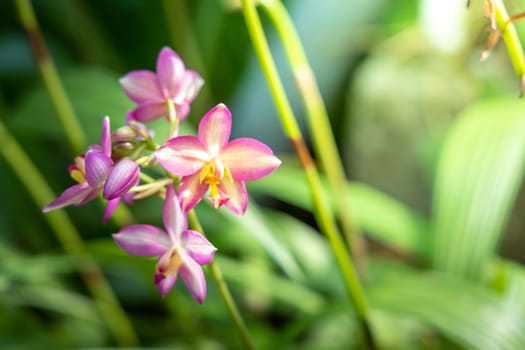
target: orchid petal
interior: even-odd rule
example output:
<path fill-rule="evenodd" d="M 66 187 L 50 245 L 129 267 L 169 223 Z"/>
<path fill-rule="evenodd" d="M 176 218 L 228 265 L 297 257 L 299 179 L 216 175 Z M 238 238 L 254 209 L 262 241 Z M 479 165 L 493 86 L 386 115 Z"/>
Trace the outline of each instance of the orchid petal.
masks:
<path fill-rule="evenodd" d="M 213 155 L 218 154 L 221 148 L 228 142 L 231 131 L 232 120 L 230 110 L 223 104 L 219 104 L 206 113 L 206 114 L 201 120 L 198 129 L 198 137 L 201 142 L 207 146 L 209 152 Z"/>
<path fill-rule="evenodd" d="M 148 122 L 157 119 L 162 116 L 168 114 L 165 101 L 156 99 L 152 99 L 141 103 L 131 112 L 127 115 L 126 120 L 135 120 L 141 122 Z"/>
<path fill-rule="evenodd" d="M 56 199 L 47 205 L 42 208 L 44 213 L 67 206 L 72 205 L 80 205 L 85 203 L 94 198 L 98 194 L 99 190 L 95 188 L 90 187 L 87 183 L 80 183 L 82 184 L 77 184 L 68 188 Z"/>
<path fill-rule="evenodd" d="M 176 115 L 179 120 L 181 121 L 185 120 L 188 115 L 190 111 L 190 104 L 186 102 L 185 102 L 181 104 L 175 104 Z"/>
<path fill-rule="evenodd" d="M 183 232 L 181 237 L 182 241 L 182 245 L 192 259 L 196 261 L 199 265 L 207 264 L 211 262 L 217 249 L 200 233 L 196 231 L 191 230 L 187 230 Z"/>
<path fill-rule="evenodd" d="M 89 151 L 85 157 L 85 178 L 87 182 L 91 187 L 100 188 L 103 184 L 110 170 L 113 163 L 112 159 L 106 155 L 106 154 L 94 151 Z"/>
<path fill-rule="evenodd" d="M 185 212 L 187 212 L 197 205 L 202 198 L 205 194 L 209 186 L 204 182 L 200 182 L 200 173 L 195 173 L 195 174 L 188 176 L 182 178 L 179 187 L 179 199 L 181 203 L 181 209 Z"/>
<path fill-rule="evenodd" d="M 195 136 L 179 136 L 171 139 L 163 146 L 158 149 L 155 153 L 156 158 L 159 162 L 167 171 L 180 176 L 186 176 L 194 173 L 200 170 L 202 167 L 210 158 L 205 148 Z"/>
<path fill-rule="evenodd" d="M 166 276 L 160 273 L 156 273 L 154 277 L 154 281 L 158 289 L 161 296 L 161 297 L 165 297 L 166 294 L 171 290 L 175 283 L 177 279 L 177 276 L 175 275 Z"/>
<path fill-rule="evenodd" d="M 133 202 L 135 194 L 131 192 L 129 192 L 125 194 L 120 198 L 124 199 L 125 203 L 129 205 L 131 205 Z M 137 182 L 134 186 L 138 185 L 139 181 L 137 181 Z"/>
<path fill-rule="evenodd" d="M 108 157 L 110 157 L 112 152 L 111 136 L 110 127 L 110 120 L 108 116 L 104 116 L 101 137 L 100 143 L 101 141 L 102 152 Z"/>
<path fill-rule="evenodd" d="M 133 255 L 142 256 L 153 256 L 163 254 L 167 252 L 171 244 L 167 235 L 165 232 L 155 226 L 142 224 L 137 224 L 124 227 L 117 233 L 112 235 L 116 243 L 127 252 Z"/>
<path fill-rule="evenodd" d="M 157 78 L 161 89 L 166 99 L 172 97 L 177 91 L 184 73 L 185 69 L 184 63 L 176 53 L 171 48 L 165 47 L 159 52 L 156 68 Z"/>
<path fill-rule="evenodd" d="M 183 263 L 180 269 L 180 274 L 184 282 L 190 293 L 193 297 L 198 303 L 202 304 L 205 298 L 206 294 L 206 283 L 203 271 L 200 265 L 191 258 L 191 257 L 184 253 L 181 253 L 181 258 L 183 259 Z"/>
<path fill-rule="evenodd" d="M 170 246 L 170 248 L 166 250 L 163 254 L 160 255 L 157 261 L 156 267 L 156 271 L 165 275 L 167 275 L 167 271 L 170 269 L 170 265 L 172 258 L 172 256 L 174 252 L 178 254 L 176 250 L 174 251 L 172 243 L 168 235 L 168 239 Z M 177 270 L 173 271 L 172 275 L 176 275 L 178 272 L 178 267 Z"/>
<path fill-rule="evenodd" d="M 111 216 L 120 202 L 120 197 L 118 197 L 116 198 L 108 201 L 103 216 L 103 223 L 106 224 L 109 220 Z"/>
<path fill-rule="evenodd" d="M 220 159 L 230 171 L 233 178 L 238 180 L 242 180 L 246 181 L 259 179 L 267 175 L 276 169 L 282 163 L 279 159 L 273 155 L 272 150 L 264 144 L 256 140 L 249 138 L 241 138 L 232 141 L 223 148 L 220 155 Z"/>
<path fill-rule="evenodd" d="M 163 222 L 166 229 L 170 237 L 171 243 L 176 243 L 180 242 L 182 232 L 187 229 L 187 221 L 181 210 L 179 200 L 172 185 L 170 184 L 167 189 L 163 210 Z"/>
<path fill-rule="evenodd" d="M 204 81 L 200 75 L 196 72 L 192 70 L 186 70 L 180 82 L 177 96 L 174 98 L 173 102 L 177 104 L 190 103 L 197 95 L 201 89 L 204 83 Z"/>
<path fill-rule="evenodd" d="M 141 103 L 147 100 L 159 98 L 162 98 L 162 94 L 159 87 L 156 74 L 153 72 L 145 70 L 136 70 L 138 71 L 133 71 L 127 74 L 119 80 L 120 84 L 129 98 L 137 103 Z"/>
<path fill-rule="evenodd" d="M 234 213 L 238 215 L 243 215 L 245 212 L 247 207 L 248 199 L 245 183 L 244 181 L 240 181 L 234 180 L 233 182 L 226 179 L 224 179 L 218 186 L 219 191 L 222 196 L 226 196 L 230 198 L 224 205 L 228 208 Z"/>
<path fill-rule="evenodd" d="M 137 182 L 140 171 L 139 166 L 135 162 L 128 159 L 123 159 L 117 163 L 109 173 L 104 186 L 103 197 L 109 200 L 122 196 L 132 188 Z"/>

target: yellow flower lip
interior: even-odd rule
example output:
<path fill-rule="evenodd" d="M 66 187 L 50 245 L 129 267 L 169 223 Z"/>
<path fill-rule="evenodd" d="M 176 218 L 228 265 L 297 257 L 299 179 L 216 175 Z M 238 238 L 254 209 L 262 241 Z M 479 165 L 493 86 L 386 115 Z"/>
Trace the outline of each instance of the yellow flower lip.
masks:
<path fill-rule="evenodd" d="M 228 200 L 228 197 L 221 196 L 219 191 L 218 186 L 225 177 L 231 182 L 234 182 L 230 171 L 218 158 L 214 158 L 204 165 L 201 169 L 199 176 L 199 181 L 202 185 L 203 182 L 210 186 L 210 198 L 215 208 L 219 207 Z"/>
<path fill-rule="evenodd" d="M 86 182 L 85 175 L 85 160 L 84 156 L 79 156 L 75 157 L 75 162 L 69 169 L 71 178 L 77 182 L 80 183 L 84 183 Z"/>
<path fill-rule="evenodd" d="M 176 276 L 183 262 L 181 257 L 177 249 L 175 247 L 172 251 L 168 261 L 167 264 L 163 264 L 163 265 L 158 267 L 158 271 L 165 276 Z"/>
<path fill-rule="evenodd" d="M 70 171 L 70 174 L 71 178 L 79 183 L 85 183 L 86 181 L 84 174 L 79 170 L 77 169 L 73 169 L 75 170 Z"/>

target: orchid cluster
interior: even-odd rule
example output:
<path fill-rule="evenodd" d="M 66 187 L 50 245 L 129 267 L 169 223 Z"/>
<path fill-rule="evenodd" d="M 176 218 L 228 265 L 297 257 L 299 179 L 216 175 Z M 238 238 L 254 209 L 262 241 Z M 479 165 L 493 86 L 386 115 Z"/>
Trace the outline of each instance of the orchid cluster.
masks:
<path fill-rule="evenodd" d="M 172 49 L 165 47 L 159 53 L 155 72 L 144 70 L 132 71 L 119 80 L 128 97 L 138 105 L 126 115 L 126 125 L 111 133 L 109 116 L 103 119 L 100 145 L 89 145 L 87 152 L 75 158 L 75 164 L 69 167 L 70 176 L 78 183 L 67 189 L 56 199 L 43 208 L 44 212 L 72 205 L 78 206 L 86 203 L 101 195 L 108 203 L 102 220 L 107 221 L 122 199 L 129 204 L 136 200 L 152 195 L 158 195 L 164 198 L 162 217 L 165 230 L 146 224 L 136 224 L 125 227 L 113 235 L 114 241 L 128 253 L 139 256 L 158 256 L 154 281 L 161 295 L 165 296 L 173 286 L 179 273 L 194 299 L 201 304 L 206 297 L 206 284 L 202 266 L 211 262 L 217 249 L 202 233 L 188 229 L 187 215 L 206 195 L 215 209 L 224 206 L 237 215 L 243 215 L 247 209 L 248 197 L 245 182 L 261 178 L 269 174 L 280 165 L 280 161 L 265 144 L 250 138 L 241 138 L 229 141 L 232 124 L 232 115 L 224 104 L 219 104 L 206 113 L 199 123 L 197 135 L 178 135 L 178 125 L 188 116 L 191 104 L 203 85 L 203 80 L 197 72 L 186 68 L 183 62 Z M 164 117 L 171 128 L 168 138 L 163 145 L 157 145 L 145 123 Z M 159 165 L 167 176 L 157 180 L 145 173 L 145 169 Z"/>

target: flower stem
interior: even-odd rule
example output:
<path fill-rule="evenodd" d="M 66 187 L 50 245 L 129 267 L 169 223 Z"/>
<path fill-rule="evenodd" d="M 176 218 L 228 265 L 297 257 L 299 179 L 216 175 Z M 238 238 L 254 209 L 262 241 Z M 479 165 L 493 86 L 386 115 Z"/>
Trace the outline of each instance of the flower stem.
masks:
<path fill-rule="evenodd" d="M 250 335 L 239 311 L 224 279 L 220 268 L 216 262 L 213 260 L 209 265 L 209 269 L 218 289 L 222 299 L 227 309 L 229 314 L 237 329 L 241 338 L 244 348 L 248 350 L 255 348 L 251 339 Z M 188 214 L 190 225 L 194 230 L 201 232 L 204 236 L 204 231 L 194 210 L 191 210 Z"/>
<path fill-rule="evenodd" d="M 346 187 L 346 177 L 331 128 L 328 114 L 314 75 L 292 21 L 284 5 L 279 0 L 261 0 L 260 4 L 269 16 L 282 42 L 306 111 L 310 133 L 312 137 L 316 153 L 319 158 L 321 168 L 327 177 L 331 192 L 335 200 L 336 208 L 345 238 L 355 261 L 361 262 L 365 257 L 366 251 L 365 244 L 352 218 L 349 200 L 345 192 L 339 189 Z"/>
<path fill-rule="evenodd" d="M 184 57 L 186 62 L 191 62 L 191 68 L 198 72 L 205 80 L 209 77 L 198 42 L 191 20 L 190 13 L 187 0 L 163 0 L 161 3 L 168 31 L 171 38 L 172 46 L 179 48 Z M 192 111 L 196 111 L 195 115 L 203 115 L 208 109 L 207 107 L 212 104 L 213 98 L 209 84 L 204 84 L 201 89 L 198 97 L 192 102 Z"/>
<path fill-rule="evenodd" d="M 255 349 L 252 341 L 246 326 L 238 309 L 221 272 L 220 268 L 213 259 L 208 265 L 213 278 L 217 286 L 218 290 L 230 316 L 238 331 L 245 349 L 250 350 Z M 189 226 L 200 233 L 205 236 L 204 230 L 194 210 L 190 210 L 188 216 Z M 148 183 L 152 183 L 156 180 L 144 174 L 140 177 L 142 181 Z M 158 192 L 162 198 L 165 198 L 165 189 Z"/>
<path fill-rule="evenodd" d="M 85 136 L 71 104 L 67 96 L 61 80 L 58 74 L 55 66 L 50 56 L 37 20 L 30 0 L 16 0 L 15 3 L 23 26 L 26 32 L 45 85 L 67 137 L 68 141 L 74 152 L 78 154 L 83 152 L 86 146 Z"/>
<path fill-rule="evenodd" d="M 179 130 L 179 126 L 180 122 L 178 118 L 177 117 L 175 107 L 173 102 L 170 98 L 166 101 L 166 105 L 168 109 L 169 129 L 167 140 L 168 138 L 168 140 L 174 137 L 178 136 Z"/>
<path fill-rule="evenodd" d="M 84 243 L 79 233 L 69 218 L 64 212 L 59 210 L 46 214 L 45 217 L 67 254 L 84 258 L 86 262 L 81 272 L 81 277 L 95 300 L 98 307 L 108 326 L 111 330 L 117 343 L 122 346 L 136 346 L 139 342 L 131 323 L 99 267 L 90 256 Z M 42 207 L 54 199 L 53 193 L 34 164 L 0 121 L 0 152 L 23 184 L 27 189 L 37 206 Z"/>
<path fill-rule="evenodd" d="M 501 0 L 490 0 L 498 28 L 502 31 L 501 34 L 506 46 L 508 54 L 510 58 L 515 71 L 520 80 L 521 93 L 523 94 L 525 87 L 525 58 L 522 46 L 514 24 L 509 20 L 509 16 L 503 3 Z"/>
<path fill-rule="evenodd" d="M 326 236 L 330 244 L 346 284 L 349 298 L 354 306 L 364 334 L 364 341 L 369 349 L 375 349 L 375 345 L 368 319 L 368 306 L 364 292 L 359 280 L 355 269 L 329 208 L 322 189 L 319 176 L 314 162 L 305 144 L 278 74 L 254 4 L 252 0 L 241 0 L 243 12 L 250 37 L 256 53 L 268 82 L 271 92 L 279 112 L 284 131 L 294 146 L 305 172 L 314 204 L 314 215 L 321 230 Z"/>

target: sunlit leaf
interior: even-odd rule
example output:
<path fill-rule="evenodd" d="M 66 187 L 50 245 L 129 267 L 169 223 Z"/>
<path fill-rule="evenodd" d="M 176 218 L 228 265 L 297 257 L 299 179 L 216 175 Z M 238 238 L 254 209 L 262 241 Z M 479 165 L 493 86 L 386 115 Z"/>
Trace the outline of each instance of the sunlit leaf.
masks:
<path fill-rule="evenodd" d="M 344 291 L 344 286 L 339 273 L 334 273 L 338 268 L 331 250 L 328 243 L 319 232 L 302 221 L 288 214 L 281 212 L 265 212 L 270 228 L 279 235 L 279 239 L 284 242 L 288 251 L 293 255 L 305 274 L 306 280 L 303 282 L 316 288 L 314 289 L 328 292 L 332 294 L 343 295 Z"/>
<path fill-rule="evenodd" d="M 445 336 L 463 346 L 469 349 L 492 350 L 512 350 L 525 348 L 525 314 L 512 303 L 487 289 L 483 286 L 453 277 L 430 272 L 410 275 L 406 274 L 383 280 L 367 290 L 372 307 L 404 316 L 411 316 L 432 326 Z"/>
<path fill-rule="evenodd" d="M 347 188 L 347 192 L 351 205 L 350 209 L 354 215 L 361 229 L 371 237 L 382 243 L 399 250 L 426 257 L 428 248 L 429 234 L 428 229 L 424 220 L 400 202 L 362 183 L 350 183 Z M 312 210 L 312 204 L 304 173 L 301 169 L 283 164 L 279 169 L 266 178 L 249 184 L 250 188 L 272 196 L 283 201 L 307 210 Z"/>
<path fill-rule="evenodd" d="M 248 291 L 253 290 L 254 293 L 259 293 L 271 299 L 284 304 L 298 311 L 308 314 L 319 312 L 325 304 L 325 300 L 320 295 L 300 284 L 278 276 L 266 270 L 250 264 L 238 262 L 218 255 L 216 258 L 224 274 L 226 280 L 234 284 L 240 285 Z"/>
<path fill-rule="evenodd" d="M 495 253 L 516 194 L 521 183 L 525 162 L 525 118 L 523 101 L 515 98 L 503 98 L 494 100 L 480 102 L 470 107 L 462 113 L 452 127 L 445 142 L 438 166 L 434 191 L 434 245 L 433 256 L 435 266 L 443 270 L 453 272 L 473 278 L 480 278 Z"/>

